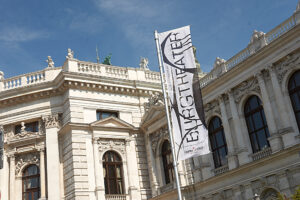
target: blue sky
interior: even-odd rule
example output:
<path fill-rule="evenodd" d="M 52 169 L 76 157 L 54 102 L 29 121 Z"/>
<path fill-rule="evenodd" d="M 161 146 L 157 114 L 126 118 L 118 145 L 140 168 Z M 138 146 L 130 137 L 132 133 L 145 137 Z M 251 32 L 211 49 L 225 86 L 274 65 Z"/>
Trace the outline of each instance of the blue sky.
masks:
<path fill-rule="evenodd" d="M 241 50 L 246 47 L 254 30 L 268 32 L 293 14 L 296 8 L 298 0 L 221 0 L 217 1 L 205 0 L 86 0 L 53 0 L 49 1 L 35 0 L 0 0 L 0 71 L 4 72 L 6 78 L 43 69 L 47 66 L 46 60 L 48 55 L 52 57 L 56 66 L 61 66 L 67 54 L 67 48 L 71 48 L 79 60 L 96 61 L 95 47 L 98 45 L 101 60 L 110 53 L 112 53 L 112 65 L 138 67 L 140 57 L 148 57 L 150 69 L 158 71 L 155 45 L 153 33 L 156 29 L 161 32 L 187 25 L 191 25 L 192 42 L 197 48 L 197 57 L 204 72 L 210 72 L 216 57 L 228 59 Z"/>

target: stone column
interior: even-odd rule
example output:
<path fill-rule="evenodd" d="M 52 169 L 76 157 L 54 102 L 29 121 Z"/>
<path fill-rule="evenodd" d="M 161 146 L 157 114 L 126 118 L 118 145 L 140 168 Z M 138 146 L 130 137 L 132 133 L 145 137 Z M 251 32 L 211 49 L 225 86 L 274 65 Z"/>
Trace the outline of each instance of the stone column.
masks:
<path fill-rule="evenodd" d="M 246 183 L 248 184 L 244 185 L 245 191 L 245 199 L 252 199 L 254 196 L 253 191 L 251 185 L 251 183 Z"/>
<path fill-rule="evenodd" d="M 103 168 L 100 164 L 99 159 L 99 152 L 97 139 L 93 139 L 93 145 L 94 159 L 95 177 L 96 189 L 95 187 L 96 194 L 96 198 L 99 199 L 104 199 L 105 197 L 104 179 L 103 174 Z"/>
<path fill-rule="evenodd" d="M 155 163 L 155 159 L 153 155 L 153 151 L 152 151 L 150 138 L 148 134 L 145 135 L 146 140 L 145 141 L 146 147 L 146 151 L 147 155 L 149 176 L 150 180 L 152 195 L 153 197 L 158 195 L 158 191 L 159 185 L 157 179 L 157 175 Z"/>
<path fill-rule="evenodd" d="M 46 186 L 45 169 L 45 165 L 44 152 L 45 150 L 43 149 L 38 150 L 40 151 L 40 179 L 41 195 L 40 200 L 46 200 Z"/>
<path fill-rule="evenodd" d="M 270 136 L 269 139 L 271 147 L 273 153 L 281 150 L 282 148 L 282 143 L 281 136 L 277 134 L 277 130 L 273 111 L 271 106 L 270 99 L 268 94 L 263 76 L 261 72 L 260 72 L 256 74 L 256 77 L 258 81 L 261 92 L 263 104 L 264 112 L 266 116 L 267 123 L 271 138 Z"/>
<path fill-rule="evenodd" d="M 132 138 L 128 138 L 126 141 L 126 153 L 127 161 L 128 175 L 129 189 L 130 199 L 133 200 L 137 200 L 141 199 L 141 195 L 139 193 L 139 177 L 137 165 L 137 160 L 135 150 L 135 144 L 133 139 Z"/>
<path fill-rule="evenodd" d="M 239 117 L 235 101 L 233 95 L 232 90 L 229 90 L 228 93 L 229 100 L 230 106 L 233 122 L 234 127 L 235 135 L 237 139 L 238 149 L 237 149 L 239 165 L 241 165 L 249 162 L 248 151 L 244 140 L 244 136 L 242 131 L 240 118 Z"/>
<path fill-rule="evenodd" d="M 221 94 L 218 98 L 219 103 L 220 107 L 222 120 L 222 124 L 224 129 L 225 136 L 228 150 L 228 157 L 227 155 L 228 161 L 228 165 L 229 169 L 233 169 L 238 167 L 238 161 L 234 150 L 235 145 L 234 145 L 231 133 L 227 115 L 226 109 L 223 97 Z"/>
<path fill-rule="evenodd" d="M 269 66 L 269 70 L 272 83 L 273 89 L 275 95 L 276 103 L 278 111 L 280 121 L 279 134 L 281 134 L 285 148 L 293 145 L 296 140 L 295 141 L 294 135 L 295 137 L 294 131 L 292 127 L 291 121 L 285 105 L 286 104 L 284 100 L 282 91 L 276 74 L 276 70 L 274 65 L 270 65 L 272 66 Z"/>
<path fill-rule="evenodd" d="M 46 134 L 46 145 L 47 167 L 47 175 L 48 199 L 58 200 L 61 196 L 60 189 L 60 177 L 59 160 L 59 156 L 58 135 L 58 129 L 59 125 L 58 114 L 54 115 L 44 116 L 42 118 L 45 124 Z"/>
<path fill-rule="evenodd" d="M 15 155 L 9 155 L 10 163 L 9 170 L 10 168 L 9 173 L 10 173 L 9 184 L 9 192 L 10 192 L 9 196 L 10 196 L 9 200 L 15 200 L 15 192 L 16 194 L 15 187 Z"/>

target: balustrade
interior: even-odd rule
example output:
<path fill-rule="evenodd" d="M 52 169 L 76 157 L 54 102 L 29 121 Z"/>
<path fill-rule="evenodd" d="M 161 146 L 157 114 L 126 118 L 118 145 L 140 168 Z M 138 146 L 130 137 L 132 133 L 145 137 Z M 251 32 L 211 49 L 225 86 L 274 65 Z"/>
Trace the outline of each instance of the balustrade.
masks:
<path fill-rule="evenodd" d="M 272 151 L 270 147 L 268 147 L 260 151 L 253 154 L 252 155 L 253 161 L 258 160 L 271 155 L 272 153 Z"/>
<path fill-rule="evenodd" d="M 127 200 L 128 195 L 124 194 L 106 194 L 105 197 L 106 200 Z"/>

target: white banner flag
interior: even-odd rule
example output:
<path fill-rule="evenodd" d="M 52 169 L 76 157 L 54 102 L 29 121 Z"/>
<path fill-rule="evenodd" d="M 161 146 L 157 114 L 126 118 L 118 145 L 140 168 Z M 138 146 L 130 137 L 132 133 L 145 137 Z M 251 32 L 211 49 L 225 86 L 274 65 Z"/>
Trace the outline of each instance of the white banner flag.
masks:
<path fill-rule="evenodd" d="M 205 123 L 202 99 L 198 75 L 193 52 L 191 38 L 190 30 L 189 26 L 180 28 L 158 34 L 160 46 L 162 52 L 162 56 L 165 75 L 167 81 L 169 102 L 171 106 L 171 117 L 175 148 L 176 155 L 178 156 L 178 160 L 183 160 L 192 157 L 207 154 L 209 153 L 208 140 L 208 132 Z"/>

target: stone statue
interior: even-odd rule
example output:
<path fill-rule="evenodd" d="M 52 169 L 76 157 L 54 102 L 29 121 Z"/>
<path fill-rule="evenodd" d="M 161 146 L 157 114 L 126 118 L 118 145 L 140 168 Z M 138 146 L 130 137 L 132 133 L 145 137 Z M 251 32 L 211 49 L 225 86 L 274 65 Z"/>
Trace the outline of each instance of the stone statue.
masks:
<path fill-rule="evenodd" d="M 54 68 L 54 63 L 50 55 L 49 57 L 48 55 L 48 59 L 46 61 L 48 64 L 48 68 Z"/>
<path fill-rule="evenodd" d="M 72 51 L 69 47 L 68 49 L 68 53 L 66 57 L 68 59 L 73 59 L 74 57 L 74 51 Z"/>
<path fill-rule="evenodd" d="M 102 64 L 111 65 L 111 54 L 107 55 L 109 56 L 106 56 Z"/>
<path fill-rule="evenodd" d="M 0 81 L 4 80 L 4 72 L 0 71 Z"/>
<path fill-rule="evenodd" d="M 21 122 L 21 133 L 25 132 L 25 127 L 26 129 L 25 124 L 24 122 Z"/>
<path fill-rule="evenodd" d="M 196 47 L 194 46 L 192 46 L 193 50 L 193 52 L 195 60 L 196 67 L 197 67 L 199 71 L 197 72 L 202 73 L 203 73 L 200 67 L 200 64 L 197 58 L 196 57 Z"/>
<path fill-rule="evenodd" d="M 148 64 L 149 63 L 148 58 L 141 57 L 140 64 L 139 65 L 141 69 L 149 69 Z"/>

